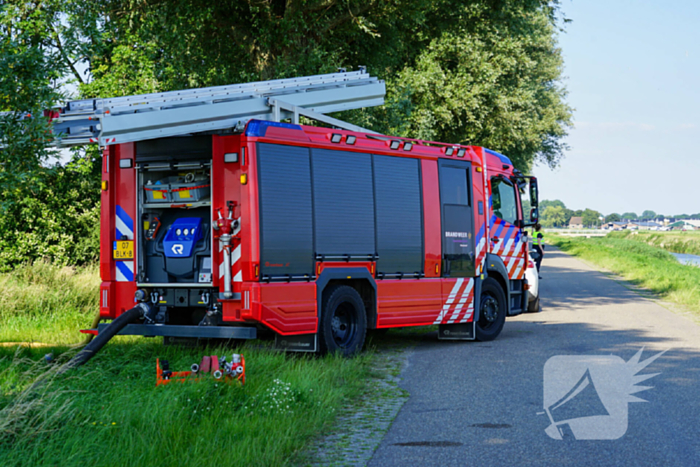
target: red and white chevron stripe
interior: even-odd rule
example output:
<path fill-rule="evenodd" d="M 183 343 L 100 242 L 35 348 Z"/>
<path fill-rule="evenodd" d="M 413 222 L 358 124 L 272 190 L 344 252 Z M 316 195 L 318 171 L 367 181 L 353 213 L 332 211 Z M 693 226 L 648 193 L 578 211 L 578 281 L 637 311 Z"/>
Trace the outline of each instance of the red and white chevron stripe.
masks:
<path fill-rule="evenodd" d="M 483 236 L 477 245 L 476 250 L 475 259 L 476 257 L 476 265 L 478 273 L 479 274 L 483 273 L 485 260 L 486 256 L 486 236 Z"/>
<path fill-rule="evenodd" d="M 443 307 L 434 324 L 451 324 L 456 322 L 465 323 L 473 316 L 474 304 L 474 278 L 458 278 L 443 306 Z M 454 303 L 454 309 L 451 308 Z"/>
<path fill-rule="evenodd" d="M 521 240 L 516 241 L 508 249 L 504 249 L 504 253 L 501 255 L 508 273 L 509 278 L 512 280 L 521 279 L 524 277 L 525 267 L 525 259 L 523 256 L 523 246 L 524 242 Z"/>

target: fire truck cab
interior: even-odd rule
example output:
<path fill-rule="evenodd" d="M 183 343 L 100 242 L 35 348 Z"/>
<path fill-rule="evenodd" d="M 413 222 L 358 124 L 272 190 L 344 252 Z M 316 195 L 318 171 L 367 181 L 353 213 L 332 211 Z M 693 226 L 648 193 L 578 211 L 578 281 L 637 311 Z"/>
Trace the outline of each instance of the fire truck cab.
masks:
<path fill-rule="evenodd" d="M 242 130 L 228 134 L 200 134 L 152 139 L 106 146 L 103 153 L 101 231 L 101 317 L 112 320 L 141 301 L 151 309 L 141 322 L 128 325 L 121 334 L 198 338 L 255 339 L 260 328 L 274 331 L 278 348 L 299 351 L 339 351 L 349 355 L 361 350 L 368 329 L 437 325 L 439 339 L 492 340 L 500 334 L 507 316 L 519 314 L 527 307 L 525 275 L 528 257 L 525 227 L 537 222 L 537 187 L 535 178 L 521 175 L 506 156 L 481 147 L 454 145 L 343 130 L 251 119 Z M 524 210 L 521 193 L 531 198 Z"/>

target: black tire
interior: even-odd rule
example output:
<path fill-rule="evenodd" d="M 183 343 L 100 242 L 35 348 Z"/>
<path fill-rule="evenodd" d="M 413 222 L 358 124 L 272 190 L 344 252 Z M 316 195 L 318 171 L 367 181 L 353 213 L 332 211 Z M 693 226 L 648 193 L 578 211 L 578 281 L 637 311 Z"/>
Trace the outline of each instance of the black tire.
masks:
<path fill-rule="evenodd" d="M 528 305 L 527 312 L 531 313 L 540 312 L 541 310 L 540 299 L 539 295 L 534 301 L 530 302 L 528 302 Z"/>
<path fill-rule="evenodd" d="M 367 327 L 366 310 L 362 299 L 358 292 L 350 286 L 338 285 L 330 287 L 324 291 L 324 297 L 321 310 L 321 317 L 319 325 L 319 349 L 322 354 L 338 352 L 346 356 L 351 356 L 361 351 L 365 342 Z"/>
<path fill-rule="evenodd" d="M 499 283 L 494 279 L 489 277 L 485 279 L 482 284 L 479 305 L 480 308 L 479 319 L 476 324 L 476 339 L 479 341 L 490 341 L 495 339 L 500 333 L 504 325 L 507 311 L 505 295 Z"/>

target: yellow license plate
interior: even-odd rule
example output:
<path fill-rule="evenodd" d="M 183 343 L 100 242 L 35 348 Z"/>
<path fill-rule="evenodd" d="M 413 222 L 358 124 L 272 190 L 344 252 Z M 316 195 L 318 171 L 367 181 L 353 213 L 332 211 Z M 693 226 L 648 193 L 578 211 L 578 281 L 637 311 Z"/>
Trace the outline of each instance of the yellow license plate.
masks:
<path fill-rule="evenodd" d="M 123 240 L 119 241 L 115 241 L 113 244 L 113 258 L 116 260 L 130 260 L 134 259 L 133 240 Z"/>

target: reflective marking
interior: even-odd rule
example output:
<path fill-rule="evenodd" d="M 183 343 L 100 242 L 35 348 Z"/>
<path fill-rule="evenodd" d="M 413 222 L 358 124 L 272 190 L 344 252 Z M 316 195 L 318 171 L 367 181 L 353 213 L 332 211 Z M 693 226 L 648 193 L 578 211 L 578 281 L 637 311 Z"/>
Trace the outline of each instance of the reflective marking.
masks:
<path fill-rule="evenodd" d="M 518 264 L 516 269 L 515 270 L 514 277 L 515 279 L 519 279 L 521 278 L 520 276 L 523 268 L 524 262 L 524 260 L 518 260 Z"/>
<path fill-rule="evenodd" d="M 454 311 L 452 315 L 448 321 L 448 324 L 454 323 L 454 322 L 459 316 L 462 309 L 464 305 L 469 299 L 474 282 L 473 279 L 469 279 L 467 285 L 464 290 L 458 303 L 455 307 Z"/>
<path fill-rule="evenodd" d="M 447 300 L 434 324 L 440 324 L 451 307 L 451 305 L 454 301 L 461 287 L 464 280 L 463 278 L 459 278 L 456 282 L 452 290 L 449 295 Z"/>
<path fill-rule="evenodd" d="M 130 282 L 134 280 L 134 261 L 115 261 L 116 269 L 116 280 L 120 282 Z"/>
<path fill-rule="evenodd" d="M 460 323 L 465 323 L 472 318 L 474 311 L 474 300 L 472 299 L 469 304 L 464 316 L 460 321 Z"/>
<path fill-rule="evenodd" d="M 134 240 L 133 228 L 134 224 L 131 218 L 121 206 L 117 205 L 116 208 L 115 223 L 116 229 L 116 240 L 120 240 L 124 237 L 130 240 Z"/>
<path fill-rule="evenodd" d="M 240 260 L 241 256 L 241 245 L 238 245 L 234 250 L 231 255 L 231 264 L 233 265 Z"/>
<path fill-rule="evenodd" d="M 512 239 L 509 239 L 504 248 L 502 254 L 508 255 L 513 245 L 513 241 L 514 239 L 510 238 Z"/>
<path fill-rule="evenodd" d="M 238 271 L 235 275 L 233 279 L 233 282 L 242 282 L 242 271 Z"/>

